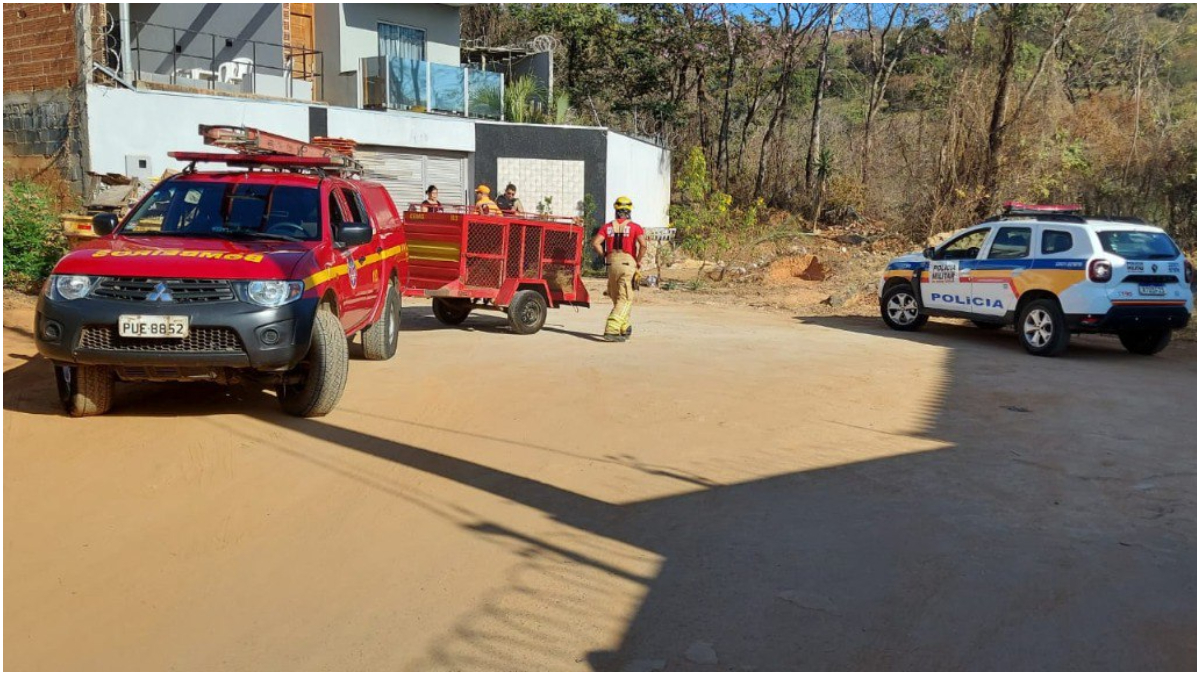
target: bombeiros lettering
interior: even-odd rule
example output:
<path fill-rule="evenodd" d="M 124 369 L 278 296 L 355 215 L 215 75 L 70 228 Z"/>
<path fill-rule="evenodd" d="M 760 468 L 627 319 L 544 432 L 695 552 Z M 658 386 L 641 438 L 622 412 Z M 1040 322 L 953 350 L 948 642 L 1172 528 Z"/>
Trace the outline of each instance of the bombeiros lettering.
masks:
<path fill-rule="evenodd" d="M 163 249 L 151 250 L 147 249 L 130 251 L 104 249 L 92 252 L 92 258 L 144 256 L 150 257 L 169 256 L 185 257 L 229 261 L 241 261 L 255 263 L 263 262 L 264 254 L 258 253 L 225 253 L 218 251 L 208 251 L 173 249 Z"/>

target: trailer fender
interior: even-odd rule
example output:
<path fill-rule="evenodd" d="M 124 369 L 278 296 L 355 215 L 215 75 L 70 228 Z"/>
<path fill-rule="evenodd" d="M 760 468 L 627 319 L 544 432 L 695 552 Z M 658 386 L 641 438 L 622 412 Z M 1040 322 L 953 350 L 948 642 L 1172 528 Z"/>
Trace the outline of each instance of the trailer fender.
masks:
<path fill-rule="evenodd" d="M 546 301 L 548 307 L 553 308 L 557 306 L 550 293 L 548 286 L 544 280 L 538 279 L 508 279 L 501 286 L 495 298 L 495 304 L 502 307 L 508 306 L 518 290 L 534 290 L 540 293 Z"/>

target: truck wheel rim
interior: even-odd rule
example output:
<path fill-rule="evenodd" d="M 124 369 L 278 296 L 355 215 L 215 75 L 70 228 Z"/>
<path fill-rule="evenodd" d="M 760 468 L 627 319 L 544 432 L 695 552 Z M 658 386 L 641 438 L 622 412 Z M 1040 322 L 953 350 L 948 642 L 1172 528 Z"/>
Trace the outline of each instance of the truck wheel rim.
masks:
<path fill-rule="evenodd" d="M 527 303 L 522 309 L 520 313 L 520 320 L 525 325 L 532 325 L 537 322 L 539 313 L 537 308 L 534 303 Z"/>
<path fill-rule="evenodd" d="M 887 306 L 887 311 L 890 318 L 896 323 L 902 325 L 907 325 L 913 322 L 917 317 L 917 305 L 914 297 L 907 293 L 901 292 L 893 295 L 889 300 Z"/>
<path fill-rule="evenodd" d="M 1035 309 L 1027 315 L 1023 329 L 1027 341 L 1035 347 L 1042 347 L 1048 344 L 1053 335 L 1053 322 L 1048 312 L 1041 309 Z"/>

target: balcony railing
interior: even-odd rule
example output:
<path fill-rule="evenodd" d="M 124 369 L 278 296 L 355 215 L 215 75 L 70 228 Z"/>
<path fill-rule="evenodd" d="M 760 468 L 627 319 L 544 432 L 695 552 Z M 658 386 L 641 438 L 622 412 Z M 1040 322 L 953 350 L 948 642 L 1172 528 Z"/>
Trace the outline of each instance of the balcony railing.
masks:
<path fill-rule="evenodd" d="M 323 52 L 288 45 L 238 38 L 184 28 L 132 21 L 131 26 L 130 58 L 133 66 L 128 73 L 136 81 L 207 90 L 224 93 L 241 93 L 312 101 L 319 94 L 323 68 Z"/>
<path fill-rule="evenodd" d="M 374 109 L 390 109 L 448 113 L 473 117 L 503 119 L 503 103 L 504 83 L 502 74 L 466 67 L 460 67 L 389 56 L 380 56 L 360 59 L 362 107 Z"/>

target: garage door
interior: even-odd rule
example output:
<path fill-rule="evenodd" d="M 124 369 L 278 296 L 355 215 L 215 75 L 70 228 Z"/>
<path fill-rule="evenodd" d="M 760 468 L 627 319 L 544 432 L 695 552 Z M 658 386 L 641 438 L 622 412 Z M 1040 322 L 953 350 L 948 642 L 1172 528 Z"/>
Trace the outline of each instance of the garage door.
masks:
<path fill-rule="evenodd" d="M 381 183 L 388 191 L 400 210 L 404 210 L 408 204 L 423 201 L 425 188 L 431 184 L 439 188 L 441 202 L 449 204 L 468 203 L 466 195 L 467 185 L 467 158 L 465 153 L 447 153 L 380 146 L 359 146 L 355 152 L 355 157 L 363 166 L 365 179 Z"/>

